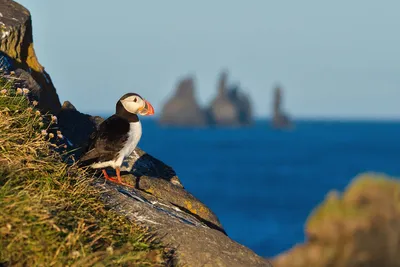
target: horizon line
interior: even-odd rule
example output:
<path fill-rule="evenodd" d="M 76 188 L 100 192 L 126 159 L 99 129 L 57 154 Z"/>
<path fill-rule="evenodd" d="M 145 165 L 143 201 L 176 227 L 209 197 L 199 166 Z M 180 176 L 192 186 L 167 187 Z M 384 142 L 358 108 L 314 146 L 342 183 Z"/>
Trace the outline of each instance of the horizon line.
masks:
<path fill-rule="evenodd" d="M 378 121 L 387 122 L 400 122 L 400 113 L 398 117 L 372 117 L 368 116 L 364 117 L 350 116 L 346 117 L 342 116 L 302 116 L 292 117 L 291 121 L 344 121 L 349 122 L 356 121 L 354 122 L 361 121 L 367 121 L 380 122 Z M 115 112 L 106 112 L 80 112 L 86 114 L 93 116 L 101 116 L 99 117 L 107 116 L 111 116 Z M 253 120 L 261 120 L 261 121 L 265 120 L 267 121 L 272 120 L 272 116 L 253 116 Z M 143 117 L 144 120 L 154 120 L 159 119 L 158 115 L 150 117 Z"/>

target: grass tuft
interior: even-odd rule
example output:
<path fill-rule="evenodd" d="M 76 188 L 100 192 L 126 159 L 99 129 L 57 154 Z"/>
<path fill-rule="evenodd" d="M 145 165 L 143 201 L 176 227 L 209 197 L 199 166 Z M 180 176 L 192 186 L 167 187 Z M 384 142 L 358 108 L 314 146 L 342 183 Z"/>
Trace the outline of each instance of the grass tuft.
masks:
<path fill-rule="evenodd" d="M 161 245 L 148 230 L 133 224 L 126 219 L 107 209 L 99 198 L 99 192 L 89 185 L 91 181 L 85 172 L 73 165 L 69 166 L 59 152 L 64 148 L 62 133 L 57 132 L 56 118 L 48 114 L 41 114 L 35 108 L 36 102 L 29 100 L 29 91 L 13 87 L 15 78 L 0 73 L 0 266 L 166 266 L 172 258 L 172 253 Z"/>

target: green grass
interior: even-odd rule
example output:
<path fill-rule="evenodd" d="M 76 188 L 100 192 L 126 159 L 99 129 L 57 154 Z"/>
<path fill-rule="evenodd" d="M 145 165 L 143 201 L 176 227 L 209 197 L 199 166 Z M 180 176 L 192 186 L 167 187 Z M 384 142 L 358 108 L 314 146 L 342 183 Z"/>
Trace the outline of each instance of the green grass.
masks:
<path fill-rule="evenodd" d="M 170 250 L 164 248 L 148 230 L 131 223 L 126 219 L 107 209 L 99 198 L 99 192 L 89 184 L 91 180 L 85 172 L 74 165 L 70 166 L 63 161 L 61 156 L 57 151 L 64 147 L 56 132 L 56 124 L 51 123 L 51 115 L 41 115 L 26 97 L 15 89 L 12 78 L 0 74 L 0 91 L 6 88 L 7 92 L 0 93 L 0 266 L 168 266 L 173 256 Z"/>

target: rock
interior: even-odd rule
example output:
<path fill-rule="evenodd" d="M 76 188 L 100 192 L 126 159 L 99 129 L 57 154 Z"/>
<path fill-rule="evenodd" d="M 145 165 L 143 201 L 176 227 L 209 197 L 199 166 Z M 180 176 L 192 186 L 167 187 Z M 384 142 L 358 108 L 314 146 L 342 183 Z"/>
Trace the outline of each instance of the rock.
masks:
<path fill-rule="evenodd" d="M 159 123 L 163 125 L 178 126 L 203 126 L 207 124 L 206 116 L 203 110 L 202 110 L 197 102 L 195 95 L 194 81 L 191 77 L 189 78 L 185 78 L 179 81 L 176 91 L 172 98 L 167 101 L 163 107 L 159 121 Z"/>
<path fill-rule="evenodd" d="M 252 121 L 251 109 L 249 97 L 241 93 L 238 86 L 234 86 L 227 88 L 227 72 L 222 72 L 219 79 L 218 88 L 218 93 L 216 97 L 212 102 L 208 110 L 208 117 L 211 124 L 216 125 L 225 126 L 229 126 L 246 125 L 251 123 Z"/>
<path fill-rule="evenodd" d="M 129 173 L 124 176 L 125 181 L 136 186 L 136 188 L 144 191 L 154 196 L 158 199 L 162 199 L 166 201 L 171 205 L 195 217 L 200 221 L 211 228 L 225 233 L 224 229 L 215 214 L 206 206 L 185 190 L 174 170 L 160 161 L 147 154 L 138 147 L 126 162 L 127 167 L 123 168 L 121 170 Z"/>
<path fill-rule="evenodd" d="M 253 119 L 252 118 L 252 114 L 251 103 L 248 95 L 247 95 L 240 91 L 240 89 L 239 85 L 232 85 L 228 91 L 228 93 L 229 97 L 234 104 L 237 108 L 238 109 L 239 121 L 241 125 L 244 125 L 251 124 Z"/>
<path fill-rule="evenodd" d="M 15 70 L 15 68 L 12 62 L 12 59 L 7 55 L 3 52 L 0 51 L 0 69 L 2 73 L 10 73 L 10 72 Z"/>
<path fill-rule="evenodd" d="M 383 175 L 369 173 L 357 176 L 341 196 L 335 192 L 330 193 L 322 204 L 313 211 L 306 224 L 306 232 L 307 240 L 304 244 L 300 244 L 276 257 L 272 261 L 274 267 L 352 267 L 356 266 L 369 267 L 395 267 L 400 266 L 400 242 L 400 181 Z"/>
<path fill-rule="evenodd" d="M 238 117 L 239 115 L 235 105 L 231 100 L 227 92 L 227 73 L 222 71 L 218 84 L 218 93 L 215 99 L 211 103 L 209 110 L 209 118 L 212 124 L 221 125 L 238 125 L 239 123 Z"/>
<path fill-rule="evenodd" d="M 282 101 L 283 95 L 282 90 L 280 87 L 276 87 L 274 91 L 273 114 L 272 122 L 272 126 L 275 128 L 288 128 L 292 127 L 292 124 L 290 120 L 288 115 L 286 115 L 282 108 Z"/>
<path fill-rule="evenodd" d="M 76 108 L 69 101 L 65 101 L 58 115 L 58 125 L 61 131 L 65 137 L 69 139 L 70 150 L 74 150 L 74 154 L 75 158 L 79 158 L 81 154 L 85 151 L 87 143 L 89 137 L 96 129 L 99 118 L 84 114 L 76 110 Z M 100 121 L 102 120 L 100 117 Z"/>
<path fill-rule="evenodd" d="M 50 77 L 38 61 L 33 46 L 33 42 L 31 16 L 28 10 L 19 4 L 11 0 L 0 0 L 0 52 L 0 63 L 5 71 L 15 71 L 17 77 L 22 76 L 21 79 L 27 79 L 31 86 L 31 91 L 33 95 L 39 102 L 39 108 L 46 113 L 48 111 L 57 115 L 61 107 L 59 99 Z"/>
<path fill-rule="evenodd" d="M 103 192 L 102 197 L 105 203 L 117 212 L 125 216 L 133 222 L 145 225 L 157 233 L 158 236 L 162 237 L 161 241 L 175 249 L 178 266 L 213 266 L 240 267 L 247 266 L 258 267 L 256 266 L 272 267 L 268 261 L 258 256 L 253 252 L 247 248 L 233 241 L 227 236 L 223 232 L 210 228 L 196 218 L 161 198 L 156 198 L 141 191 L 133 189 L 129 190 L 122 189 L 115 185 L 107 184 L 98 181 L 95 185 L 99 187 Z"/>
<path fill-rule="evenodd" d="M 30 73 L 20 68 L 17 68 L 14 66 L 13 59 L 6 54 L 0 50 L 0 71 L 3 76 L 9 78 L 15 83 L 15 87 L 20 88 L 29 88 L 31 92 L 29 95 L 32 99 L 30 100 L 35 100 L 39 101 L 39 93 L 41 89 L 39 84 L 35 81 Z"/>

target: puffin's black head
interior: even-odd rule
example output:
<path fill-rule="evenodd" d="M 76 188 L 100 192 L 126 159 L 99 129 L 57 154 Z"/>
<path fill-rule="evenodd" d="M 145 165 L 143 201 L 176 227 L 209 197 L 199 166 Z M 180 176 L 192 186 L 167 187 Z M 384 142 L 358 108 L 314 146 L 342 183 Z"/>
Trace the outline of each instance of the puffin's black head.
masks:
<path fill-rule="evenodd" d="M 134 93 L 127 93 L 121 97 L 117 103 L 117 113 L 121 108 L 130 113 L 135 114 L 144 115 L 142 116 L 154 115 L 154 109 L 152 105 L 138 94 Z"/>

